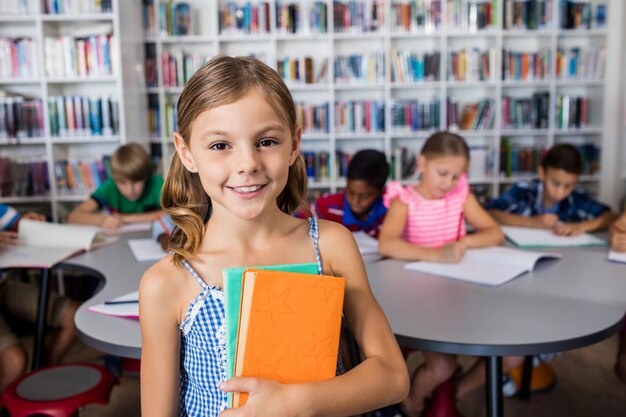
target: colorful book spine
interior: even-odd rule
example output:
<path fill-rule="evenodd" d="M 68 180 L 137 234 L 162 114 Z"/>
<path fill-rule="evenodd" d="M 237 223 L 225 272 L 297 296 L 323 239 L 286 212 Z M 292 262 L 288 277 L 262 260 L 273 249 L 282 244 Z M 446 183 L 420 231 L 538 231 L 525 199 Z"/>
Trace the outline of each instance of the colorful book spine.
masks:
<path fill-rule="evenodd" d="M 29 138 L 38 138 L 44 135 L 43 115 L 41 99 L 26 98 L 19 96 L 9 96 L 5 97 L 0 97 L 0 139 L 12 139 L 19 140 Z"/>
<path fill-rule="evenodd" d="M 50 187 L 48 177 L 48 167 L 47 162 L 44 156 L 23 156 L 16 158 L 0 157 L 0 197 L 7 197 L 48 196 L 50 191 Z"/>
<path fill-rule="evenodd" d="M 392 103 L 391 112 L 391 123 L 393 131 L 397 133 L 437 130 L 441 127 L 440 117 L 441 111 L 441 100 L 437 97 L 430 99 L 418 99 L 396 100 Z"/>
<path fill-rule="evenodd" d="M 109 136 L 119 133 L 119 123 L 117 101 L 109 96 L 90 97 L 84 96 L 50 96 L 47 101 L 51 136 L 55 137 L 76 136 Z"/>
<path fill-rule="evenodd" d="M 527 0 L 523 1 L 513 0 L 504 0 L 504 30 L 540 30 L 552 28 L 553 12 L 553 4 L 552 0 Z"/>
<path fill-rule="evenodd" d="M 339 101 L 335 103 L 335 131 L 339 133 L 369 133 L 384 132 L 385 128 L 384 116 L 385 106 L 384 101 L 374 101 L 367 100 L 363 101 Z"/>
<path fill-rule="evenodd" d="M 340 33 L 352 33 L 375 32 L 381 31 L 385 24 L 384 15 L 385 2 L 378 0 L 337 0 L 333 2 L 333 19 L 335 32 Z"/>
<path fill-rule="evenodd" d="M 328 134 L 330 129 L 329 105 L 327 102 L 319 105 L 315 105 L 304 103 L 296 103 L 296 109 L 297 123 L 302 129 L 302 134 Z"/>
<path fill-rule="evenodd" d="M 104 168 L 107 157 L 101 159 L 81 159 L 61 160 L 56 162 L 54 171 L 57 189 L 60 194 L 76 194 L 92 192 L 104 182 L 109 177 Z"/>
<path fill-rule="evenodd" d="M 442 0 L 401 1 L 394 1 L 391 4 L 391 14 L 390 18 L 391 30 L 395 32 L 416 33 L 432 33 L 441 27 L 442 5 Z"/>
<path fill-rule="evenodd" d="M 549 119 L 550 95 L 548 92 L 538 92 L 529 97 L 514 97 L 504 96 L 501 103 L 502 109 L 502 113 L 501 117 L 503 129 L 547 129 L 549 125 Z"/>
<path fill-rule="evenodd" d="M 385 55 L 384 50 L 363 55 L 357 54 L 336 56 L 334 62 L 335 82 L 339 84 L 361 84 L 365 83 L 370 84 L 383 83 L 385 75 Z"/>
<path fill-rule="evenodd" d="M 427 81 L 438 81 L 440 78 L 440 70 L 441 54 L 437 51 L 430 53 L 417 53 L 404 50 L 391 49 L 389 60 L 390 58 L 391 78 L 392 82 L 405 83 L 415 83 Z"/>

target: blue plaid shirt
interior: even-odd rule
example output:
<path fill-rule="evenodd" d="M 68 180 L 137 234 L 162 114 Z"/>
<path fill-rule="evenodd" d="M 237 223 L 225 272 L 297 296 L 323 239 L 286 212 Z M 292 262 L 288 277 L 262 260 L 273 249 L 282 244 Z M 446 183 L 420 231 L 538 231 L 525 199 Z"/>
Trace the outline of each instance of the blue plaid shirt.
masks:
<path fill-rule="evenodd" d="M 513 186 L 508 192 L 489 202 L 485 207 L 489 210 L 499 210 L 507 213 L 524 216 L 535 216 L 551 212 L 555 213 L 561 222 L 578 222 L 593 219 L 600 216 L 610 209 L 605 205 L 596 201 L 580 191 L 574 191 L 565 199 L 559 202 L 556 211 L 546 209 L 543 204 L 543 184 L 538 180 L 534 180 L 529 183 L 519 183 Z"/>

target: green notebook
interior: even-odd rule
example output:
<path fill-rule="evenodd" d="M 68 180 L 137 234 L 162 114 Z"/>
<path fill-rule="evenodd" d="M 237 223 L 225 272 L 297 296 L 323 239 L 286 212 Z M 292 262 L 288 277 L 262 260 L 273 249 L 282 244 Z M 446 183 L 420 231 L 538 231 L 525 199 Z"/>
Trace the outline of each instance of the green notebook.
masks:
<path fill-rule="evenodd" d="M 306 264 L 293 264 L 281 265 L 255 266 L 223 269 L 223 283 L 225 298 L 226 343 L 227 359 L 227 375 L 228 379 L 232 378 L 234 374 L 234 360 L 236 352 L 236 347 L 239 319 L 241 301 L 242 283 L 242 276 L 244 271 L 249 268 L 284 271 L 309 274 L 318 274 L 318 267 L 317 263 L 308 263 Z M 229 392 L 228 398 L 229 408 L 232 404 L 232 396 Z"/>

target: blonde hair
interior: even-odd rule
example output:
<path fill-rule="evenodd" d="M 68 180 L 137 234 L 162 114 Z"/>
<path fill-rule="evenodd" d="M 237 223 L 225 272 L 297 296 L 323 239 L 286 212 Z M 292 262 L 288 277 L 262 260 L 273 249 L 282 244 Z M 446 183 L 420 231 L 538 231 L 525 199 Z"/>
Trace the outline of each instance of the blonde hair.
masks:
<path fill-rule="evenodd" d="M 290 130 L 292 137 L 296 134 L 297 122 L 295 107 L 291 94 L 279 75 L 269 67 L 256 59 L 244 57 L 217 56 L 196 71 L 186 84 L 178 100 L 178 131 L 185 143 L 189 145 L 192 124 L 200 114 L 210 109 L 235 102 L 255 88 L 261 91 L 278 116 Z M 172 159 L 163 187 L 162 198 L 163 209 L 170 215 L 176 226 L 170 240 L 170 249 L 174 254 L 174 262 L 179 266 L 183 259 L 191 259 L 199 247 L 212 209 L 211 200 L 204 190 L 197 173 L 191 173 L 185 168 L 176 153 Z M 300 206 L 304 204 L 307 188 L 307 180 L 305 162 L 300 154 L 289 169 L 288 181 L 285 188 L 277 198 L 278 207 L 285 213 L 291 214 Z"/>
<path fill-rule="evenodd" d="M 116 181 L 125 180 L 129 180 L 134 182 L 145 181 L 152 175 L 152 165 L 150 156 L 146 150 L 138 144 L 134 143 L 129 143 L 118 148 L 111 157 L 110 162 L 110 169 L 112 178 Z"/>

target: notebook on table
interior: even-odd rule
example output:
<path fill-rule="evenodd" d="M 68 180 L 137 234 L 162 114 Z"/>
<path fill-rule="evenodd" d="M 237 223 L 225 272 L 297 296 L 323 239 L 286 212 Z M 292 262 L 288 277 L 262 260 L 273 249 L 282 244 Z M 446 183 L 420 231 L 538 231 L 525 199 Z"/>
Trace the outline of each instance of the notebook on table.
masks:
<path fill-rule="evenodd" d="M 519 247 L 526 248 L 559 247 L 597 246 L 607 245 L 605 241 L 593 235 L 585 233 L 574 236 L 562 236 L 556 235 L 551 229 L 540 229 L 510 226 L 501 226 L 502 230 L 508 239 Z"/>

